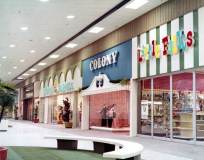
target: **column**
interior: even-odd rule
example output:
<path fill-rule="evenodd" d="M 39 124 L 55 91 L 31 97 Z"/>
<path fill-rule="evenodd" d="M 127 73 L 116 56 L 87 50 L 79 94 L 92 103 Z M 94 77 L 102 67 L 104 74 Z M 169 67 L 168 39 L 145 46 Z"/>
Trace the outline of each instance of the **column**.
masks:
<path fill-rule="evenodd" d="M 74 92 L 73 95 L 74 93 L 73 98 L 73 107 L 72 116 L 73 128 L 76 128 L 77 126 L 77 109 L 78 105 L 77 107 L 78 103 L 77 104 L 78 100 L 78 92 Z"/>
<path fill-rule="evenodd" d="M 85 96 L 83 97 L 82 108 L 82 116 L 81 129 L 84 130 L 88 130 L 89 128 L 89 96 Z"/>
<path fill-rule="evenodd" d="M 137 107 L 140 107 L 137 104 L 138 95 L 137 91 L 138 92 L 137 90 L 138 86 L 138 82 L 136 80 L 132 79 L 131 78 L 130 85 L 130 136 L 132 137 L 137 135 Z"/>

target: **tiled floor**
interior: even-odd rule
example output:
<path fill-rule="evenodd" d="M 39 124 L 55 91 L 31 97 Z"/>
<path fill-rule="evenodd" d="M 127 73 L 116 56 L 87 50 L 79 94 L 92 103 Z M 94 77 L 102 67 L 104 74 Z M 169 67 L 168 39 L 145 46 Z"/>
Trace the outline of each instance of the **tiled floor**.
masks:
<path fill-rule="evenodd" d="M 44 139 L 44 136 L 49 135 L 71 135 L 75 134 L 79 135 L 88 136 L 116 138 L 134 141 L 140 143 L 145 147 L 144 151 L 142 155 L 142 159 L 147 160 L 204 160 L 204 146 L 172 142 L 164 141 L 156 139 L 150 138 L 138 137 L 130 138 L 127 134 L 121 133 L 114 133 L 98 131 L 82 131 L 78 129 L 66 129 L 61 126 L 56 125 L 38 124 L 34 124 L 30 122 L 24 121 L 10 121 L 10 123 L 13 127 L 9 128 L 8 132 L 0 132 L 0 146 L 33 146 L 52 147 L 56 147 L 56 141 L 52 140 Z"/>

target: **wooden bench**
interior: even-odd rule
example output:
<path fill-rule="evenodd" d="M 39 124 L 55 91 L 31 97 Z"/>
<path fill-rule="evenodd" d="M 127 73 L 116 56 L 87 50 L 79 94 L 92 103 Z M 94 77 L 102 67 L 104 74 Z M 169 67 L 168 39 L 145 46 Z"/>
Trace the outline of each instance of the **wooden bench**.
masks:
<path fill-rule="evenodd" d="M 108 138 L 88 137 L 78 136 L 53 136 L 49 135 L 44 138 L 49 139 L 56 139 L 57 141 L 57 147 L 58 149 L 77 150 L 87 150 L 92 151 L 96 153 L 103 154 L 103 157 L 110 158 L 114 158 L 117 160 L 121 159 L 130 160 L 140 160 L 141 158 L 141 153 L 143 150 L 143 146 L 140 144 L 133 142 L 121 140 L 112 139 Z"/>

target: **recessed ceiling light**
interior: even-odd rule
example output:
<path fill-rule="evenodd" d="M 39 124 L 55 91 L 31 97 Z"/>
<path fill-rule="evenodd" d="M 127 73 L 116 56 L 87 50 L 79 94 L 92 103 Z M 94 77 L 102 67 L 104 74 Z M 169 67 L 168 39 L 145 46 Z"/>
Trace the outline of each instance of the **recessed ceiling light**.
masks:
<path fill-rule="evenodd" d="M 59 55 L 58 54 L 55 54 L 48 56 L 53 59 L 55 59 L 59 57 Z"/>
<path fill-rule="evenodd" d="M 31 67 L 30 71 L 34 72 L 38 70 L 34 68 L 32 68 Z"/>
<path fill-rule="evenodd" d="M 5 56 L 3 56 L 2 59 L 7 59 L 7 57 Z"/>
<path fill-rule="evenodd" d="M 17 66 L 14 66 L 13 69 L 17 69 Z"/>
<path fill-rule="evenodd" d="M 87 32 L 94 33 L 95 33 L 95 34 L 100 32 L 105 29 L 102 27 L 94 27 L 92 28 Z"/>
<path fill-rule="evenodd" d="M 13 44 L 10 44 L 9 47 L 12 48 L 17 47 Z"/>
<path fill-rule="evenodd" d="M 33 50 L 30 50 L 30 53 L 35 53 L 37 51 Z"/>
<path fill-rule="evenodd" d="M 79 44 L 72 43 L 68 43 L 65 47 L 69 48 L 73 48 L 77 46 Z"/>
<path fill-rule="evenodd" d="M 131 2 L 125 6 L 125 8 L 132 9 L 134 9 L 135 10 L 139 8 L 148 2 L 148 0 L 135 0 Z"/>
<path fill-rule="evenodd" d="M 25 60 L 23 59 L 21 59 L 20 62 L 25 62 Z"/>
<path fill-rule="evenodd" d="M 47 64 L 43 62 L 41 62 L 37 64 L 40 66 L 45 66 Z"/>
<path fill-rule="evenodd" d="M 48 36 L 43 38 L 46 40 L 50 40 L 52 38 Z"/>
<path fill-rule="evenodd" d="M 29 76 L 31 74 L 25 73 L 24 72 L 23 76 Z"/>
<path fill-rule="evenodd" d="M 27 31 L 28 29 L 28 27 L 26 26 L 19 28 L 23 31 Z"/>
<path fill-rule="evenodd" d="M 65 18 L 70 19 L 74 19 L 76 17 L 73 15 L 69 15 Z"/>
<path fill-rule="evenodd" d="M 8 72 L 8 75 L 11 75 L 12 72 Z"/>

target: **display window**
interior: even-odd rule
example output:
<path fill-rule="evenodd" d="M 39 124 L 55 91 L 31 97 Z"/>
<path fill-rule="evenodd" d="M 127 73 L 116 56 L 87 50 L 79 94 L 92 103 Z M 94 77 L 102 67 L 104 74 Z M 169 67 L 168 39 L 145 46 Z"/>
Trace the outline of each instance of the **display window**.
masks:
<path fill-rule="evenodd" d="M 173 86 L 173 93 L 172 98 L 173 102 L 173 138 L 176 138 L 188 140 L 192 140 L 193 138 L 193 125 L 192 121 L 193 109 L 193 74 L 191 73 L 183 73 L 181 74 L 174 75 L 172 76 Z"/>
<path fill-rule="evenodd" d="M 99 127 L 116 128 L 128 128 L 129 126 L 129 91 L 116 91 L 112 92 L 104 93 L 92 95 L 89 97 L 90 109 L 90 127 L 95 126 Z"/>
<path fill-rule="evenodd" d="M 141 125 L 140 133 L 146 135 L 151 135 L 151 125 L 152 117 L 151 119 L 152 114 L 150 113 L 152 113 L 151 100 L 151 79 L 146 79 L 148 80 L 142 80 L 141 83 L 141 92 L 142 90 L 141 99 L 141 119 L 140 124 L 141 122 L 140 127 Z"/>
<path fill-rule="evenodd" d="M 166 137 L 170 137 L 170 77 L 168 76 L 164 76 L 162 77 L 154 78 L 153 81 L 153 135 L 155 136 Z"/>
<path fill-rule="evenodd" d="M 196 137 L 197 135 L 196 139 L 200 141 L 204 141 L 204 73 L 200 72 L 198 73 L 196 73 Z"/>

